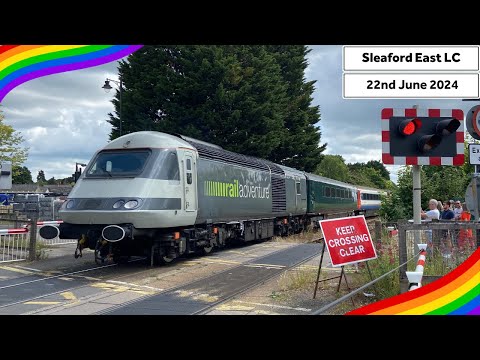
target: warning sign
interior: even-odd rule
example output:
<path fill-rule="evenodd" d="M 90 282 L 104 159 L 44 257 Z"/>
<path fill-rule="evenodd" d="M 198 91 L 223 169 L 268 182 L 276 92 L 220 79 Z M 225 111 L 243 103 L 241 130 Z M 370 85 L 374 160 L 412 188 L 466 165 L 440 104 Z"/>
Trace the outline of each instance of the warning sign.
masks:
<path fill-rule="evenodd" d="M 336 267 L 377 258 L 377 255 L 364 216 L 357 216 L 319 221 L 325 241 L 326 246 L 333 266 Z"/>

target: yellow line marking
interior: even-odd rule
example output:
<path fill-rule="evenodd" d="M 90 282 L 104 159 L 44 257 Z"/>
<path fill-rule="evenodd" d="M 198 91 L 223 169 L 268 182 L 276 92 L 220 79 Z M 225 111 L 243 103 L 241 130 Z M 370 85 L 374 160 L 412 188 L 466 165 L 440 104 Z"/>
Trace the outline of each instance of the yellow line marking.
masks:
<path fill-rule="evenodd" d="M 227 311 L 250 311 L 255 309 L 255 307 L 239 305 L 230 305 L 224 304 L 217 307 L 216 306 L 216 310 Z"/>
<path fill-rule="evenodd" d="M 108 290 L 116 292 L 125 292 L 129 291 L 134 292 L 139 294 L 148 295 L 156 293 L 153 291 L 146 291 L 135 289 L 133 289 L 129 287 L 111 284 L 105 283 L 95 283 L 97 284 L 92 284 L 91 286 L 96 288 L 100 288 L 104 290 Z"/>
<path fill-rule="evenodd" d="M 279 315 L 278 313 L 262 310 L 254 310 L 255 313 L 259 315 Z"/>
<path fill-rule="evenodd" d="M 39 305 L 54 305 L 62 303 L 58 301 L 27 301 L 29 302 L 24 302 L 24 304 Z"/>
<path fill-rule="evenodd" d="M 20 269 L 15 267 L 5 266 L 0 266 L 0 270 L 1 269 L 9 271 L 16 272 L 24 274 L 35 274 L 35 272 L 22 269 Z"/>
<path fill-rule="evenodd" d="M 225 260 L 209 259 L 205 259 L 204 262 L 211 263 L 229 264 L 232 264 L 237 265 L 242 263 L 238 261 Z"/>
<path fill-rule="evenodd" d="M 218 297 L 216 296 L 211 296 L 208 294 L 200 294 L 193 296 L 194 301 L 195 300 L 201 300 L 207 302 L 214 302 L 218 300 Z"/>
<path fill-rule="evenodd" d="M 253 263 L 255 264 L 248 264 L 251 265 L 262 266 L 267 267 L 271 267 L 284 268 L 287 266 L 283 265 L 269 264 Z"/>
<path fill-rule="evenodd" d="M 191 291 L 179 290 L 178 290 L 174 292 L 176 293 L 176 294 L 181 297 L 188 297 L 194 294 L 195 293 Z"/>
<path fill-rule="evenodd" d="M 234 303 L 238 303 L 254 305 L 263 306 L 274 308 L 284 309 L 295 310 L 305 312 L 309 312 L 312 310 L 310 309 L 297 307 L 297 308 L 287 306 L 283 305 L 277 305 L 273 304 L 261 303 L 250 302 L 238 300 L 233 300 Z"/>
<path fill-rule="evenodd" d="M 78 300 L 76 296 L 71 292 L 64 292 L 59 295 L 63 296 L 66 300 Z"/>

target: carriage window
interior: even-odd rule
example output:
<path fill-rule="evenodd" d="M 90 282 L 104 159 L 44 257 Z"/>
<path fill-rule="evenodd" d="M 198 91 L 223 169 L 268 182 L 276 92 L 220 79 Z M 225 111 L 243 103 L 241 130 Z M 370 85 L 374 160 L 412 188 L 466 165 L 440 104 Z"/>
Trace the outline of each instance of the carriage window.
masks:
<path fill-rule="evenodd" d="M 338 198 L 342 197 L 340 195 L 340 189 L 337 188 L 335 192 L 336 192 L 336 197 Z"/>
<path fill-rule="evenodd" d="M 301 193 L 300 182 L 296 182 L 296 191 L 297 195 L 301 195 Z"/>
<path fill-rule="evenodd" d="M 325 187 L 325 197 L 330 197 L 330 187 Z"/>

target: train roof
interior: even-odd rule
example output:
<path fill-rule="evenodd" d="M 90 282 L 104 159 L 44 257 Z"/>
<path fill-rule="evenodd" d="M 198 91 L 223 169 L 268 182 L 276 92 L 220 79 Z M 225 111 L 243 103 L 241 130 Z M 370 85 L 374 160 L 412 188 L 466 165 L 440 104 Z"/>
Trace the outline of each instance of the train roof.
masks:
<path fill-rule="evenodd" d="M 190 143 L 177 136 L 165 133 L 153 131 L 138 131 L 140 132 L 129 133 L 113 140 L 102 148 L 105 149 L 140 148 L 145 148 L 156 147 L 160 148 L 171 147 L 177 148 L 178 147 L 190 148 L 194 151 L 196 150 Z"/>
<path fill-rule="evenodd" d="M 324 177 L 319 175 L 307 173 L 303 173 L 310 179 L 311 179 L 323 182 L 331 185 L 335 185 L 339 186 L 352 188 L 356 189 L 358 187 L 357 186 L 352 184 Z"/>
<path fill-rule="evenodd" d="M 362 191 L 369 191 L 377 193 L 380 192 L 387 192 L 387 190 L 385 189 L 378 189 L 365 186 L 360 186 L 360 184 L 357 188 Z"/>

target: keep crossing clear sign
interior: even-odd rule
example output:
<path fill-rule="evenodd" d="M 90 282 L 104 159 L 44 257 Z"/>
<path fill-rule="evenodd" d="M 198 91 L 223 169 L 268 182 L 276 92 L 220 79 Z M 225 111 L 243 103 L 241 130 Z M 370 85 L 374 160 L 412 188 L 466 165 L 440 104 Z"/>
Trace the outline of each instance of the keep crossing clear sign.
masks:
<path fill-rule="evenodd" d="M 356 216 L 341 218 L 320 221 L 320 224 L 324 238 L 325 244 L 334 267 L 346 265 L 377 258 L 377 254 L 370 235 L 364 216 Z"/>
<path fill-rule="evenodd" d="M 469 144 L 469 156 L 470 164 L 473 165 L 480 165 L 480 144 Z"/>

